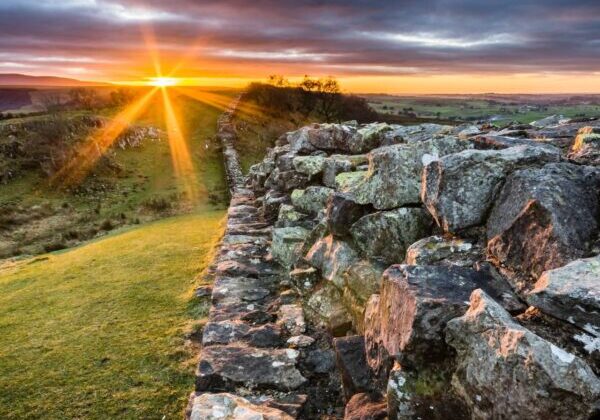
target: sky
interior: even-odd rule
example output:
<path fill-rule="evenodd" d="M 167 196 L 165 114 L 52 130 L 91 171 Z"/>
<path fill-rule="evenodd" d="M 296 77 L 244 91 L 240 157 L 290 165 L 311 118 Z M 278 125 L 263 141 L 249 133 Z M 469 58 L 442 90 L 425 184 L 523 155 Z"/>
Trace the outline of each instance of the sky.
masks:
<path fill-rule="evenodd" d="M 189 82 L 210 85 L 242 86 L 254 79 L 264 79 L 270 74 L 282 74 L 294 80 L 304 75 L 337 77 L 345 91 L 397 93 L 476 93 L 491 92 L 514 93 L 600 93 L 600 0 L 401 0 L 391 1 L 357 0 L 312 1 L 294 0 L 233 0 L 227 1 L 173 0 L 0 0 L 0 73 L 17 73 L 71 77 L 86 80 L 139 83 L 158 73 L 184 78 Z"/>

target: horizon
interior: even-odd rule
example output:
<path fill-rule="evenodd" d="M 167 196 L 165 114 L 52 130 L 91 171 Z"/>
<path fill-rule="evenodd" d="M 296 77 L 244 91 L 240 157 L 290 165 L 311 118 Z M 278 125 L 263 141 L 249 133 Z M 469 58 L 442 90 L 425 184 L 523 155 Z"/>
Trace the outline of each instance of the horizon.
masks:
<path fill-rule="evenodd" d="M 309 0 L 297 2 L 263 0 L 253 4 L 232 0 L 216 3 L 175 0 L 166 5 L 156 0 L 73 0 L 38 2 L 31 0 L 7 0 L 0 5 L 0 72 L 71 78 L 86 81 L 132 85 L 143 84 L 153 77 L 174 77 L 201 86 L 243 87 L 252 81 L 263 80 L 270 74 L 281 74 L 295 81 L 306 74 L 314 77 L 334 76 L 346 92 L 363 94 L 384 93 L 398 95 L 449 94 L 594 94 L 600 85 L 600 26 L 594 18 L 600 14 L 600 4 L 590 0 L 567 1 L 563 0 L 506 2 L 494 1 L 484 4 L 471 0 L 459 4 L 446 0 L 397 4 L 388 1 L 366 2 L 361 0 L 321 2 Z"/>

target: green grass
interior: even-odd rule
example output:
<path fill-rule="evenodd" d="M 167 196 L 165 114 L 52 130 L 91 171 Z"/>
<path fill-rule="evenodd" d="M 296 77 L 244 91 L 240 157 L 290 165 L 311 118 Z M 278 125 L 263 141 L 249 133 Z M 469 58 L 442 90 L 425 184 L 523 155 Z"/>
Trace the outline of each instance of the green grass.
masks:
<path fill-rule="evenodd" d="M 158 221 L 142 227 L 114 233 L 109 236 L 73 249 L 0 265 L 0 419 L 38 418 L 51 419 L 79 418 L 94 419 L 123 418 L 146 419 L 181 418 L 186 397 L 193 387 L 193 369 L 192 352 L 185 346 L 183 337 L 191 319 L 204 316 L 207 308 L 192 301 L 193 278 L 207 266 L 213 247 L 222 230 L 223 211 L 212 210 Z"/>
<path fill-rule="evenodd" d="M 147 141 L 139 148 L 122 150 L 115 147 L 111 159 L 124 170 L 118 174 L 95 172 L 83 185 L 104 186 L 103 190 L 94 189 L 90 192 L 77 194 L 49 185 L 47 177 L 36 170 L 25 171 L 5 185 L 0 184 L 0 209 L 18 207 L 17 213 L 25 215 L 34 214 L 37 207 L 49 208 L 49 216 L 24 226 L 25 234 L 11 230 L 0 232 L 0 258 L 15 255 L 38 254 L 50 249 L 48 245 L 58 243 L 68 246 L 91 237 L 89 232 L 102 232 L 105 221 L 110 220 L 112 226 L 132 225 L 158 219 L 167 215 L 181 214 L 204 209 L 208 207 L 223 208 L 227 205 L 227 191 L 220 147 L 215 137 L 217 119 L 223 110 L 183 95 L 171 93 L 173 105 L 178 116 L 182 133 L 187 143 L 194 169 L 193 182 L 197 190 L 197 200 L 190 202 L 184 195 L 185 185 L 174 173 L 170 147 L 166 134 L 162 96 L 157 94 L 135 124 L 152 125 L 163 130 L 164 138 L 160 141 Z M 147 204 L 154 201 L 169 203 L 169 208 L 163 211 L 155 210 Z M 119 109 L 104 109 L 95 113 L 107 116 L 115 115 Z M 80 115 L 81 111 L 67 111 L 70 116 Z M 16 120 L 6 120 L 0 124 L 11 124 Z M 43 119 L 47 116 L 36 116 L 29 119 Z"/>

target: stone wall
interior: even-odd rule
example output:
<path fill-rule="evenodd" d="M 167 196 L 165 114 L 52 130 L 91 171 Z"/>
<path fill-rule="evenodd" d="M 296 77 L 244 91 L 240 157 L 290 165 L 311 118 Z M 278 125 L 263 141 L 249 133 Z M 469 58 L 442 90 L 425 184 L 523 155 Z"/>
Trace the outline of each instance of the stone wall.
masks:
<path fill-rule="evenodd" d="M 282 136 L 261 163 L 252 167 L 246 187 L 254 194 L 252 214 L 272 226 L 270 254 L 279 265 L 279 284 L 291 288 L 284 293 L 299 296 L 309 329 L 327 331 L 334 339 L 337 371 L 328 375 L 341 377 L 346 419 L 405 418 L 592 418 L 599 415 L 600 379 L 600 249 L 598 241 L 600 213 L 599 122 L 562 122 L 556 125 L 517 125 L 498 131 L 480 125 L 454 127 L 429 124 L 415 126 L 338 124 L 311 125 Z"/>

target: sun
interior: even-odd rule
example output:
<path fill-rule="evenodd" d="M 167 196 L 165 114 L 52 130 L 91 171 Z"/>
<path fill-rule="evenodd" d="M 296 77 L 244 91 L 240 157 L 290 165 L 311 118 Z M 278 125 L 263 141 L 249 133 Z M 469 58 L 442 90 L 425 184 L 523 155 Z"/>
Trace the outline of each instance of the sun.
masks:
<path fill-rule="evenodd" d="M 159 87 L 163 87 L 174 86 L 179 84 L 179 80 L 177 78 L 169 77 L 153 77 L 149 79 L 149 85 Z"/>

